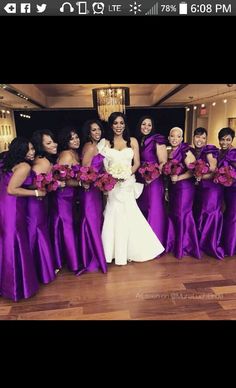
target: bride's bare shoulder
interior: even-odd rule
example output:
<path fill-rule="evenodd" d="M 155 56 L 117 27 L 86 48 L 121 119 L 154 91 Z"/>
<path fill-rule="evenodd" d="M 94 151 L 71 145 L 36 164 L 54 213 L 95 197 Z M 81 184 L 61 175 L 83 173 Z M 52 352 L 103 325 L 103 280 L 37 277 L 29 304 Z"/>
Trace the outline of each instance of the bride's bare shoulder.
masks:
<path fill-rule="evenodd" d="M 110 141 L 106 139 L 105 140 L 105 146 L 108 146 L 110 149 L 111 146 Z"/>

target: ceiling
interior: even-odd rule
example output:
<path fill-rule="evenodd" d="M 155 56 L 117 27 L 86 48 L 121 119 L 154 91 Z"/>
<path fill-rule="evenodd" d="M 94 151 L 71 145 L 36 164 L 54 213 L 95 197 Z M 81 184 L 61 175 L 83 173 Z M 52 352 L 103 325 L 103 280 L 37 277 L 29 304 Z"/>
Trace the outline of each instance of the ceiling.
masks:
<path fill-rule="evenodd" d="M 136 107 L 161 106 L 163 107 L 180 106 L 211 102 L 221 98 L 236 98 L 236 84 L 141 84 L 48 84 L 0 84 L 0 106 L 16 110 L 35 109 L 88 109 L 93 107 L 92 88 L 123 86 L 130 88 L 130 107 Z"/>

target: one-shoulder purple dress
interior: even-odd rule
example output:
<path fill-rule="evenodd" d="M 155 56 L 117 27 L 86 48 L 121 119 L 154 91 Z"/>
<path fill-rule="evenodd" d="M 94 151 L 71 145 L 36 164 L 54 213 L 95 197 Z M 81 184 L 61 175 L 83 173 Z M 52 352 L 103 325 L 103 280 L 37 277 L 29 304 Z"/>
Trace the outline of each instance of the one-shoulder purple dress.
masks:
<path fill-rule="evenodd" d="M 223 190 L 221 184 L 215 184 L 212 179 L 202 179 L 195 187 L 194 210 L 194 215 L 198 233 L 200 249 L 208 255 L 215 257 L 222 260 L 224 256 L 224 252 L 220 241 L 222 232 L 223 220 L 222 208 L 223 194 Z M 201 159 L 208 163 L 207 155 L 210 154 L 217 159 L 219 155 L 219 149 L 213 145 L 206 145 L 197 153 L 195 148 L 193 152 L 197 160 Z"/>
<path fill-rule="evenodd" d="M 193 215 L 193 209 L 194 191 L 195 191 L 193 179 L 191 178 L 178 181 L 174 184 L 170 181 L 169 188 L 169 218 L 168 239 L 166 251 L 173 253 L 175 257 L 179 259 L 185 256 L 192 256 L 197 258 L 201 258 L 200 250 L 198 240 L 197 230 Z M 185 164 L 186 153 L 190 150 L 190 146 L 186 143 L 181 143 L 172 155 L 172 159 L 178 160 L 183 165 L 184 169 L 183 173 L 187 171 Z"/>
<path fill-rule="evenodd" d="M 223 217 L 223 223 L 222 242 L 225 256 L 232 256 L 236 255 L 236 180 L 232 185 L 232 186 L 224 188 L 224 195 L 225 209 Z M 231 148 L 225 152 L 221 152 L 219 158 L 218 167 L 227 166 L 232 166 L 236 171 L 236 148 Z"/>

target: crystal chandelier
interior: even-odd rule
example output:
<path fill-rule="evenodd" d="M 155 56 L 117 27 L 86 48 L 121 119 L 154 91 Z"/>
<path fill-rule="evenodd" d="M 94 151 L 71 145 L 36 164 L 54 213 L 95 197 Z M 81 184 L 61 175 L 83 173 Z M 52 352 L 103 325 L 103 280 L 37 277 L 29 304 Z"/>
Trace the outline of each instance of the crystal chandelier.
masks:
<path fill-rule="evenodd" d="M 114 112 L 120 112 L 125 113 L 125 109 L 126 105 L 129 105 L 129 88 L 125 87 L 108 87 L 104 88 L 99 88 L 93 89 L 93 97 L 94 107 L 97 109 L 100 119 L 104 121 L 108 121 L 110 114 Z"/>

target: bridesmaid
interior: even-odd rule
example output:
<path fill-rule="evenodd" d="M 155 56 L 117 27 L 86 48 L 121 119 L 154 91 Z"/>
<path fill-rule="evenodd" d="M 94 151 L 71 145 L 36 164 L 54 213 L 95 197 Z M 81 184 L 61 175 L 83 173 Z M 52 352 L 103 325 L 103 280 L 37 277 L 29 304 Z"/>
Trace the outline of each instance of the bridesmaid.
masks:
<path fill-rule="evenodd" d="M 181 163 L 184 170 L 181 175 L 175 175 L 171 176 L 171 181 L 169 187 L 169 216 L 170 218 L 168 236 L 167 252 L 172 252 L 178 260 L 184 256 L 192 256 L 197 258 L 201 258 L 197 235 L 197 231 L 192 211 L 194 195 L 194 185 L 192 177 L 192 173 L 188 170 L 188 165 L 196 161 L 196 160 L 193 154 L 190 150 L 190 146 L 186 143 L 182 143 L 183 139 L 183 132 L 181 128 L 177 127 L 173 127 L 170 131 L 168 138 L 171 146 L 171 151 L 169 156 L 169 160 L 174 159 Z"/>
<path fill-rule="evenodd" d="M 200 127 L 195 129 L 193 138 L 194 148 L 192 150 L 197 160 L 200 159 L 206 162 L 210 168 L 210 172 L 203 175 L 202 179 L 198 179 L 195 186 L 194 213 L 198 233 L 200 249 L 208 255 L 215 257 L 218 259 L 223 259 L 224 253 L 220 243 L 220 239 L 222 231 L 223 219 L 222 210 L 221 210 L 223 198 L 223 191 L 221 185 L 216 185 L 213 181 L 213 174 L 217 166 L 217 159 L 219 155 L 219 149 L 213 145 L 207 145 L 207 129 Z"/>
<path fill-rule="evenodd" d="M 63 264 L 63 261 L 65 261 L 69 270 L 74 271 L 78 271 L 79 267 L 78 250 L 78 245 L 76 229 L 76 204 L 79 182 L 73 179 L 66 182 L 67 187 L 57 190 L 50 195 L 50 214 L 51 234 L 54 247 L 57 264 L 57 268 L 61 268 Z M 79 156 L 78 151 L 80 144 L 80 140 L 77 131 L 70 127 L 66 127 L 58 134 L 58 144 L 60 153 L 57 162 L 60 165 L 66 165 L 72 168 L 76 172 L 79 165 Z"/>
<path fill-rule="evenodd" d="M 142 194 L 137 200 L 140 209 L 164 247 L 165 247 L 166 243 L 168 219 L 165 208 L 165 192 L 163 178 L 162 176 L 148 184 L 145 184 Z M 153 119 L 149 116 L 144 116 L 139 121 L 137 128 L 137 136 L 140 148 L 140 157 L 141 163 L 147 162 L 158 163 L 161 171 L 163 166 L 167 161 L 167 155 L 166 142 L 165 137 L 159 134 L 155 134 Z M 144 183 L 141 177 L 137 173 L 138 181 Z"/>
<path fill-rule="evenodd" d="M 35 152 L 33 145 L 26 139 L 18 137 L 11 142 L 8 152 L 2 163 L 2 172 L 0 178 L 0 245 L 1 249 L 0 256 L 0 295 L 18 302 L 22 298 L 28 298 L 35 294 L 39 287 L 33 255 L 30 251 L 30 247 L 29 236 L 27 230 L 27 202 L 29 197 L 40 196 L 45 196 L 46 192 L 39 190 L 33 190 L 27 189 L 31 182 L 31 165 L 34 158 Z"/>
<path fill-rule="evenodd" d="M 47 284 L 55 279 L 55 271 L 58 267 L 54 255 L 52 246 L 49 235 L 48 201 L 48 197 L 40 201 L 36 198 L 31 198 L 28 205 L 29 217 L 29 228 L 31 247 L 33 253 L 40 282 Z M 57 154 L 57 145 L 54 140 L 53 135 L 49 130 L 39 130 L 34 132 L 31 140 L 36 150 L 36 157 L 32 168 L 35 174 L 50 173 Z"/>
<path fill-rule="evenodd" d="M 225 210 L 223 220 L 223 225 L 222 242 L 224 250 L 225 256 L 231 256 L 236 255 L 236 182 L 235 180 L 231 187 L 224 187 L 224 194 Z M 235 137 L 235 131 L 229 127 L 225 127 L 220 130 L 218 136 L 220 146 L 221 150 L 218 165 L 218 167 L 227 166 L 232 166 L 236 171 L 236 148 L 232 144 Z"/>
<path fill-rule="evenodd" d="M 103 273 L 107 273 L 107 266 L 104 253 L 101 237 L 103 218 L 103 205 L 102 194 L 97 187 L 84 185 L 84 190 L 81 191 L 80 206 L 81 213 L 80 214 L 79 239 L 79 255 L 82 259 L 82 267 L 78 273 L 78 275 L 86 271 L 89 272 L 93 272 L 101 269 Z M 99 153 L 98 143 L 103 135 L 103 130 L 101 122 L 95 119 L 96 120 L 90 120 L 85 123 L 83 128 L 84 144 L 82 151 L 82 166 L 92 166 L 97 172 L 102 173 L 103 171 L 103 161 L 104 157 Z"/>

